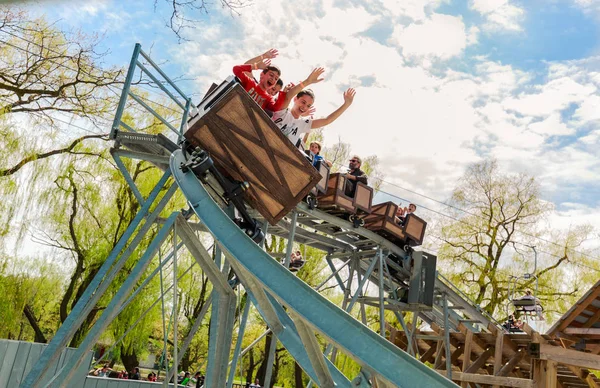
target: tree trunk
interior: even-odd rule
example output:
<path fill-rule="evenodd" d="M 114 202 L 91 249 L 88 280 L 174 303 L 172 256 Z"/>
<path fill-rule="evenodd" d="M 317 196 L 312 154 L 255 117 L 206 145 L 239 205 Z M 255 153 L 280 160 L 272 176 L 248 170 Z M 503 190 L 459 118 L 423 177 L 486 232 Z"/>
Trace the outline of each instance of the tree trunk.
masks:
<path fill-rule="evenodd" d="M 254 352 L 252 348 L 248 353 L 248 364 L 246 374 L 246 381 L 251 383 L 252 381 L 253 383 L 253 378 L 254 370 L 257 364 L 257 363 L 254 362 Z"/>
<path fill-rule="evenodd" d="M 270 383 L 270 388 L 273 388 L 277 380 L 279 371 L 281 364 L 281 357 L 278 357 L 278 353 L 282 351 L 284 349 L 276 349 L 273 369 L 272 372 Z"/>
<path fill-rule="evenodd" d="M 136 354 L 135 349 L 125 349 L 123 345 L 120 346 L 121 360 L 125 368 L 125 370 L 129 372 L 133 370 L 134 368 L 139 366 L 139 361 Z"/>
<path fill-rule="evenodd" d="M 268 359 L 270 349 L 273 338 L 273 333 L 269 332 L 266 336 L 264 350 L 264 356 L 260 363 L 257 373 L 255 378 L 258 378 L 260 382 L 264 384 L 267 369 Z"/>
<path fill-rule="evenodd" d="M 27 319 L 35 334 L 34 342 L 43 343 L 47 343 L 47 340 L 44 335 L 39 326 L 38 321 L 35 317 L 32 307 L 27 303 L 24 307 L 23 312 Z"/>
<path fill-rule="evenodd" d="M 181 370 L 185 371 L 189 371 L 190 363 L 190 351 L 189 346 L 182 358 L 180 365 Z"/>
<path fill-rule="evenodd" d="M 299 364 L 296 361 L 294 370 L 295 386 L 296 388 L 300 388 L 304 387 L 302 376 L 303 375 L 303 371 Z"/>

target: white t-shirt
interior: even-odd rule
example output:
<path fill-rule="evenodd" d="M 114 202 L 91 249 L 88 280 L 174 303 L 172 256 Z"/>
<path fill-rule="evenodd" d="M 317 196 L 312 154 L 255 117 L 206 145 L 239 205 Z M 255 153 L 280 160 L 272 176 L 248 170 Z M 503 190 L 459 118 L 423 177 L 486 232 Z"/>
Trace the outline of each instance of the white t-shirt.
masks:
<path fill-rule="evenodd" d="M 272 118 L 274 122 L 290 140 L 294 146 L 298 146 L 298 143 L 304 133 L 310 133 L 312 129 L 312 118 L 294 118 L 289 108 L 274 113 Z"/>

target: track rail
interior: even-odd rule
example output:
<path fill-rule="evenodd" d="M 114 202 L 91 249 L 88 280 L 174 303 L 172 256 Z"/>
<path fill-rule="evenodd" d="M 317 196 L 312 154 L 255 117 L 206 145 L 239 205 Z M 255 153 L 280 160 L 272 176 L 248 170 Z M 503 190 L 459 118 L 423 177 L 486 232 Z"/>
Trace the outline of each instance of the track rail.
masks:
<path fill-rule="evenodd" d="M 300 280 L 252 241 L 224 212 L 213 200 L 201 182 L 191 172 L 183 173 L 179 167 L 184 160 L 183 153 L 178 150 L 173 153 L 170 162 L 171 170 L 178 185 L 199 218 L 213 236 L 231 261 L 232 266 L 240 268 L 244 274 L 242 278 L 243 284 L 256 292 L 257 288 L 270 296 L 258 304 L 263 308 L 273 309 L 278 302 L 287 307 L 288 311 L 313 330 L 322 334 L 338 347 L 344 350 L 363 366 L 397 387 L 457 387 L 454 383 L 439 374 L 375 333 Z M 266 305 L 267 299 L 273 306 Z M 278 313 L 284 313 L 277 306 Z"/>

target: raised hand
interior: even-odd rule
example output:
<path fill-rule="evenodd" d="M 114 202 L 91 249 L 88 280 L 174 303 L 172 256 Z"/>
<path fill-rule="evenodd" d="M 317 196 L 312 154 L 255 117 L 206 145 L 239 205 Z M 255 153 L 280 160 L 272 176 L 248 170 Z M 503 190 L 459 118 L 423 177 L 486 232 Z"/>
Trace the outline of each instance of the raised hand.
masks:
<path fill-rule="evenodd" d="M 284 88 L 283 92 L 288 93 L 294 86 L 295 88 L 295 84 L 291 82 Z"/>
<path fill-rule="evenodd" d="M 311 84 L 317 83 L 322 81 L 325 79 L 323 78 L 318 78 L 323 74 L 325 70 L 322 66 L 313 70 L 307 79 L 307 81 Z"/>
<path fill-rule="evenodd" d="M 316 109 L 313 105 L 313 107 L 309 108 L 309 110 L 300 115 L 303 117 L 312 117 L 316 111 Z"/>
<path fill-rule="evenodd" d="M 260 61 L 255 64 L 257 69 L 266 69 L 271 64 L 271 60 L 270 59 L 266 59 Z"/>
<path fill-rule="evenodd" d="M 346 91 L 345 91 L 343 95 L 345 103 L 349 105 L 352 104 L 356 92 L 354 88 L 350 88 Z"/>
<path fill-rule="evenodd" d="M 277 57 L 278 55 L 279 54 L 277 49 L 274 49 L 272 48 L 268 50 L 263 54 L 261 55 L 261 59 L 273 59 Z"/>

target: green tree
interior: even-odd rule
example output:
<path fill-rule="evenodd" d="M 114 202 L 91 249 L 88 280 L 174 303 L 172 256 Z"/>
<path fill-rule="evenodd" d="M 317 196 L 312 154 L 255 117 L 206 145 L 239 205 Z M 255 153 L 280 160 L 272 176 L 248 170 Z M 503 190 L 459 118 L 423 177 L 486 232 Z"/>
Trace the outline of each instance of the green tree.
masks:
<path fill-rule="evenodd" d="M 48 124 L 55 125 L 53 113 L 57 112 L 82 116 L 99 123 L 112 113 L 115 99 L 109 97 L 116 94 L 109 91 L 108 87 L 121 83 L 125 71 L 120 68 L 103 69 L 99 64 L 106 53 L 96 52 L 99 41 L 98 36 L 87 36 L 81 32 L 66 33 L 58 29 L 43 18 L 31 18 L 26 12 L 7 7 L 0 7 L 0 39 L 3 43 L 0 47 L 0 111 L 4 113 L 20 113 L 33 114 Z"/>
<path fill-rule="evenodd" d="M 60 268 L 43 258 L 27 257 L 22 259 L 2 254 L 0 258 L 0 292 L 3 296 L 0 300 L 0 338 L 41 342 L 47 342 L 48 336 L 52 334 L 57 316 L 58 296 L 64 283 Z"/>
<path fill-rule="evenodd" d="M 452 194 L 451 200 L 453 219 L 442 221 L 440 236 L 442 243 L 439 253 L 441 271 L 468 294 L 489 313 L 502 315 L 507 302 L 510 276 L 519 276 L 528 271 L 533 271 L 533 254 L 531 249 L 525 249 L 525 245 L 538 245 L 538 250 L 553 251 L 539 260 L 536 274 L 540 280 L 541 290 L 539 297 L 546 303 L 551 303 L 564 297 L 572 297 L 579 288 L 578 281 L 567 286 L 562 282 L 553 282 L 557 275 L 574 268 L 566 268 L 566 264 L 580 263 L 581 257 L 573 251 L 592 231 L 588 228 L 578 228 L 567 236 L 559 237 L 557 232 L 550 232 L 545 229 L 543 221 L 552 209 L 552 205 L 541 199 L 539 185 L 534 177 L 524 174 L 504 174 L 494 159 L 470 165 Z M 537 238 L 553 234 L 552 241 L 545 243 Z M 532 284 L 532 280 L 519 283 L 521 289 Z"/>
<path fill-rule="evenodd" d="M 124 72 L 119 68 L 104 69 L 99 65 L 105 53 L 97 53 L 98 37 L 86 36 L 80 32 L 66 33 L 58 29 L 43 18 L 33 18 L 26 12 L 3 6 L 0 10 L 0 96 L 0 152 L 0 196 L 12 199 L 0 202 L 0 236 L 8 234 L 14 218 L 23 207 L 27 206 L 35 190 L 37 180 L 48 172 L 41 166 L 36 166 L 36 171 L 28 170 L 29 179 L 19 178 L 13 175 L 35 162 L 63 154 L 81 154 L 83 143 L 103 138 L 103 134 L 81 134 L 65 136 L 61 123 L 76 117 L 82 117 L 97 125 L 105 124 L 114 111 L 117 94 L 109 88 L 120 83 Z"/>

